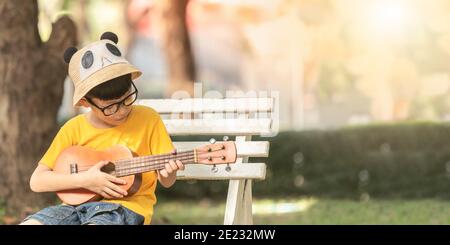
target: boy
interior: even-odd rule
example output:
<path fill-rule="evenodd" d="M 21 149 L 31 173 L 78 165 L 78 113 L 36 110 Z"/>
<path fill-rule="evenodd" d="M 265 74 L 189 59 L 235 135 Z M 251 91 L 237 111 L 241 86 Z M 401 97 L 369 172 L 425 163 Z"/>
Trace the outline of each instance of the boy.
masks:
<path fill-rule="evenodd" d="M 90 202 L 75 206 L 63 204 L 46 208 L 26 218 L 22 224 L 128 224 L 133 225 L 150 223 L 153 212 L 153 206 L 156 202 L 155 190 L 157 179 L 166 189 L 175 183 L 177 170 L 185 169 L 181 161 L 170 161 L 163 170 L 142 173 L 142 183 L 139 189 L 134 195 L 128 196 L 126 191 L 120 188 L 118 184 L 124 184 L 123 180 L 100 171 L 101 166 L 107 165 L 106 161 L 99 162 L 87 171 L 71 175 L 58 174 L 52 171 L 57 157 L 62 150 L 73 145 L 80 145 L 90 147 L 96 150 L 102 150 L 118 144 L 127 146 L 130 150 L 138 155 L 151 155 L 169 153 L 174 150 L 171 140 L 158 113 L 147 107 L 132 105 L 136 100 L 138 92 L 133 81 L 141 75 L 140 71 L 126 61 L 116 46 L 118 39 L 114 33 L 106 32 L 101 36 L 101 40 L 90 44 L 81 50 L 74 48 L 67 49 L 64 55 L 64 59 L 69 65 L 69 75 L 75 87 L 73 102 L 74 106 L 82 106 L 91 109 L 88 113 L 76 116 L 62 126 L 49 148 L 40 161 L 30 179 L 30 188 L 36 192 L 52 192 L 69 189 L 84 188 L 101 195 L 104 199 L 98 202 Z"/>

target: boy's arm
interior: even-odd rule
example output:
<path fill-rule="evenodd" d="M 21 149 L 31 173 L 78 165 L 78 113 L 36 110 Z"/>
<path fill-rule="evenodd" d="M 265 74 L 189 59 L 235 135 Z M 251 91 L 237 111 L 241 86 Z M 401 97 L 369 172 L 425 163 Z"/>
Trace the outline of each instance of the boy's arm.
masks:
<path fill-rule="evenodd" d="M 172 186 L 175 183 L 176 179 L 176 174 L 178 170 L 184 170 L 184 166 L 182 162 L 178 160 L 176 162 L 172 160 L 170 160 L 168 164 L 166 164 L 164 169 L 157 171 L 158 175 L 158 179 L 161 184 L 165 187 L 168 188 Z"/>
<path fill-rule="evenodd" d="M 37 192 L 47 192 L 63 190 L 68 189 L 78 188 L 82 188 L 83 183 L 78 174 L 72 175 L 67 175 L 59 174 L 54 172 L 48 167 L 43 164 L 38 164 L 38 165 L 32 175 L 30 181 L 30 187 L 32 191 Z"/>
<path fill-rule="evenodd" d="M 177 151 L 174 148 L 173 144 L 165 126 L 159 114 L 155 111 L 151 110 L 153 114 L 149 117 L 154 117 L 156 121 L 151 130 L 152 132 L 149 139 L 150 149 L 153 154 L 162 154 L 170 152 L 174 153 Z M 183 170 L 184 166 L 182 162 L 178 160 L 176 162 L 172 160 L 167 164 L 165 164 L 165 168 L 157 171 L 158 179 L 162 186 L 168 188 L 174 184 L 176 180 L 176 172 L 179 170 Z"/>
<path fill-rule="evenodd" d="M 115 184 L 125 184 L 125 181 L 100 171 L 101 167 L 108 163 L 107 161 L 103 161 L 90 168 L 88 171 L 77 174 L 69 175 L 56 173 L 46 166 L 42 164 L 38 165 L 32 175 L 30 181 L 30 186 L 33 192 L 51 192 L 71 189 L 84 188 L 94 192 L 106 198 L 121 198 L 127 195 L 127 192 Z"/>

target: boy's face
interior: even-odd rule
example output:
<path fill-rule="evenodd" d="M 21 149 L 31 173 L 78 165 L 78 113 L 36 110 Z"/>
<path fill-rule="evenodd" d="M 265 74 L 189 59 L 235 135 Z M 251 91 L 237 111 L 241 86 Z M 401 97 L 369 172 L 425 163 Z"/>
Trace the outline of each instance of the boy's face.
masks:
<path fill-rule="evenodd" d="M 136 94 L 130 90 L 125 94 L 118 99 L 108 100 L 102 100 L 97 98 L 93 98 L 89 99 L 84 98 L 80 101 L 82 106 L 91 108 L 92 113 L 96 118 L 100 120 L 106 124 L 113 126 L 118 126 L 125 122 L 128 116 L 131 111 L 131 106 L 132 102 L 134 102 Z M 108 109 L 103 111 L 99 108 L 107 108 L 114 104 L 119 108 L 114 114 L 109 115 Z M 115 111 L 115 109 L 112 110 Z"/>

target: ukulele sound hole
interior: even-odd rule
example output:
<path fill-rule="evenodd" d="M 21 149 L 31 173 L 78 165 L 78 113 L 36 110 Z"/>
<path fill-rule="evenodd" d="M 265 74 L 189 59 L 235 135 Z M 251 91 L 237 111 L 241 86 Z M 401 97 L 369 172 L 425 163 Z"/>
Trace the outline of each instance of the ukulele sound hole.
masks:
<path fill-rule="evenodd" d="M 110 162 L 108 164 L 104 165 L 101 169 L 101 171 L 109 174 L 114 174 L 115 172 L 115 164 L 114 164 Z"/>

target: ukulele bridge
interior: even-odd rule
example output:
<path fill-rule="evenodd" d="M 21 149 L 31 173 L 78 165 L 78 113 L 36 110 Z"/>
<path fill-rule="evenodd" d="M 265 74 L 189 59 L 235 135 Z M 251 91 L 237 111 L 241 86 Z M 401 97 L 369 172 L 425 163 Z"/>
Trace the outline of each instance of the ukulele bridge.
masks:
<path fill-rule="evenodd" d="M 78 168 L 77 163 L 73 163 L 71 164 L 70 165 L 70 174 L 74 174 L 78 173 Z"/>

